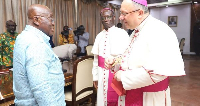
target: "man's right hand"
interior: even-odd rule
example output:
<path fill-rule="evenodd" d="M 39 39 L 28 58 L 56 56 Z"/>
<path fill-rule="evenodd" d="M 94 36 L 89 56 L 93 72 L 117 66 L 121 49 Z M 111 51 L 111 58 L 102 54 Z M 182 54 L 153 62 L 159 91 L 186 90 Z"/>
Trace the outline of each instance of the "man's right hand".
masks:
<path fill-rule="evenodd" d="M 114 58 L 106 58 L 105 61 L 105 68 L 107 69 L 111 69 L 112 68 L 115 61 Z"/>
<path fill-rule="evenodd" d="M 98 81 L 93 81 L 94 86 L 97 90 L 98 88 Z"/>

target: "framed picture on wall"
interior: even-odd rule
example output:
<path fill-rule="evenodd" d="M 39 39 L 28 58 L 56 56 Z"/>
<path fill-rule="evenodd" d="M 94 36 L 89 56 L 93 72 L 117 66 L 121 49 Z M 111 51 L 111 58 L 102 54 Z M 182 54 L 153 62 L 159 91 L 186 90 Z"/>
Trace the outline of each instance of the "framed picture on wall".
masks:
<path fill-rule="evenodd" d="M 178 17 L 176 16 L 168 16 L 168 25 L 171 27 L 177 27 Z"/>

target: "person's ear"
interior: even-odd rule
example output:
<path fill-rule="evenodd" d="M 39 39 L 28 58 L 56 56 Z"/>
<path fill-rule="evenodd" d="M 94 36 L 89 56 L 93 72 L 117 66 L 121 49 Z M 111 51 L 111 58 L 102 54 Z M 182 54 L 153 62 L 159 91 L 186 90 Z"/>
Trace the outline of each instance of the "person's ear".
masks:
<path fill-rule="evenodd" d="M 115 16 L 113 16 L 114 21 L 115 20 Z"/>
<path fill-rule="evenodd" d="M 144 14 L 144 11 L 140 9 L 138 12 L 140 14 L 138 15 L 140 19 L 141 18 L 142 18 Z"/>
<path fill-rule="evenodd" d="M 33 23 L 37 26 L 41 25 L 40 24 L 40 18 L 38 16 L 34 16 L 33 19 Z"/>

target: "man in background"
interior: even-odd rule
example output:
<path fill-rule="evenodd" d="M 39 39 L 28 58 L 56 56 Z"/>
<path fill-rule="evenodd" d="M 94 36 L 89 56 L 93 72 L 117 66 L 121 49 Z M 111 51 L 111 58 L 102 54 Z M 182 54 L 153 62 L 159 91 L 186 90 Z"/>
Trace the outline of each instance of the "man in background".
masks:
<path fill-rule="evenodd" d="M 115 18 L 114 13 L 110 8 L 105 8 L 101 10 L 101 15 L 100 13 L 102 23 L 104 28 L 104 30 L 102 31 L 96 36 L 94 44 L 92 50 L 92 52 L 94 55 L 93 70 L 92 70 L 94 85 L 98 90 L 97 91 L 97 106 L 116 106 L 121 104 L 121 99 L 124 99 L 124 97 L 120 97 L 120 99 L 118 99 L 119 97 L 116 92 L 112 89 L 111 84 L 111 82 L 113 78 L 113 73 L 112 73 L 104 67 L 104 62 L 105 58 L 112 57 L 123 53 L 128 45 L 129 36 L 128 35 L 126 31 L 120 28 L 114 26 L 114 22 Z"/>
<path fill-rule="evenodd" d="M 75 34 L 74 39 L 77 45 L 77 49 L 80 48 L 80 53 L 77 54 L 77 56 L 85 56 L 86 54 L 86 50 L 85 49 L 88 44 L 89 40 L 89 33 L 87 32 L 85 32 L 85 27 L 82 25 L 80 25 L 77 29 L 76 36 Z"/>
<path fill-rule="evenodd" d="M 6 23 L 6 25 L 7 31 L 1 34 L 0 35 L 0 52 L 1 50 L 0 54 L 1 52 L 0 61 L 0 65 L 8 67 L 12 67 L 13 65 L 13 50 L 16 38 L 18 34 L 19 33 L 15 32 L 16 30 L 16 26 L 17 26 L 15 22 L 11 20 L 8 20 Z"/>
<path fill-rule="evenodd" d="M 34 4 L 28 7 L 28 24 L 19 36 L 17 37 L 14 49 L 13 68 L 13 89 L 15 97 L 15 105 L 20 106 L 66 106 L 65 100 L 64 89 L 64 77 L 61 64 L 59 59 L 53 52 L 49 43 L 50 36 L 54 30 L 54 22 L 53 15 L 49 8 L 46 6 L 38 4 Z"/>
<path fill-rule="evenodd" d="M 67 26 L 65 26 L 64 25 L 63 30 L 59 36 L 59 45 L 70 44 L 74 44 L 74 36 L 72 31 L 69 30 L 71 29 Z"/>

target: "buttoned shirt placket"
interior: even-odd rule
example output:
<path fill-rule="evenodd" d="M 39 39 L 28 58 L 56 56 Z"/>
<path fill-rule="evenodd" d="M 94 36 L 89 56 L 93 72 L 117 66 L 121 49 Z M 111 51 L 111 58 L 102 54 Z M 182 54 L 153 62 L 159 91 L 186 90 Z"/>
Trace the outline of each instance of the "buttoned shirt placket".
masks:
<path fill-rule="evenodd" d="M 107 106 L 107 89 L 108 81 L 108 77 L 106 75 L 106 71 L 109 71 L 104 68 L 103 71 L 104 69 L 103 74 L 103 87 L 104 101 L 104 106 Z M 108 41 L 107 43 L 108 39 L 109 34 L 107 30 L 105 33 L 105 36 L 104 46 L 103 53 L 105 57 L 106 55 L 106 49 Z"/>

